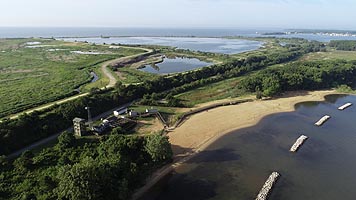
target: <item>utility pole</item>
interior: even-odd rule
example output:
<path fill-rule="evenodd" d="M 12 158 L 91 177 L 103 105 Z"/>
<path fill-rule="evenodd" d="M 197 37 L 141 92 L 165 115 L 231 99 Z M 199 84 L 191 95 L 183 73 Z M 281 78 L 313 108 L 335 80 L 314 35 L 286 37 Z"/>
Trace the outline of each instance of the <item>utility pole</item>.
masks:
<path fill-rule="evenodd" d="M 90 130 L 92 130 L 92 119 L 90 111 L 90 107 L 88 106 L 84 108 L 87 110 L 88 114 L 88 125 Z"/>

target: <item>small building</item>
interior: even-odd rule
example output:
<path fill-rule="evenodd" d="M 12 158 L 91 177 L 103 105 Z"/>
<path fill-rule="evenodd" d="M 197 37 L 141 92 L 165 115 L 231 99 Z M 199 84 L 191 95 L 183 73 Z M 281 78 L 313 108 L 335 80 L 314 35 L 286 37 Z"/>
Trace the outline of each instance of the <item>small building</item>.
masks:
<path fill-rule="evenodd" d="M 129 114 L 130 117 L 138 117 L 139 116 L 139 112 L 135 111 L 130 111 Z"/>
<path fill-rule="evenodd" d="M 93 131 L 94 131 L 96 135 L 101 135 L 107 130 L 110 128 L 110 124 L 107 120 L 107 122 L 104 122 L 97 126 L 95 126 L 93 127 Z"/>
<path fill-rule="evenodd" d="M 158 110 L 156 109 L 150 108 L 152 109 L 146 109 L 146 113 L 153 114 L 159 113 L 158 112 Z"/>
<path fill-rule="evenodd" d="M 74 135 L 78 136 L 82 136 L 86 134 L 86 130 L 85 121 L 87 121 L 81 118 L 74 118 L 73 121 Z"/>
<path fill-rule="evenodd" d="M 113 114 L 117 117 L 121 115 L 125 114 L 129 111 L 128 110 L 127 108 L 124 108 L 120 109 L 113 111 Z"/>

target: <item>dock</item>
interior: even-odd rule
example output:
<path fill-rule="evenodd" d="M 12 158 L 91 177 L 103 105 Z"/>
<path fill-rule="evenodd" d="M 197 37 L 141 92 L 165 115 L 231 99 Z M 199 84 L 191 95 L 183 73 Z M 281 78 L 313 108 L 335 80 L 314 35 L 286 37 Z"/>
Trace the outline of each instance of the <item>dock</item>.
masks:
<path fill-rule="evenodd" d="M 260 191 L 255 200 L 266 200 L 268 196 L 271 191 L 271 190 L 278 179 L 280 175 L 278 172 L 273 172 L 268 178 Z"/>
<path fill-rule="evenodd" d="M 347 103 L 343 105 L 338 108 L 338 110 L 342 110 L 341 111 L 353 105 L 351 104 L 353 103 Z"/>
<path fill-rule="evenodd" d="M 304 135 L 301 135 L 296 141 L 290 149 L 290 152 L 296 152 L 299 148 L 305 141 L 306 139 L 307 141 L 308 137 Z"/>
<path fill-rule="evenodd" d="M 327 120 L 331 118 L 330 116 L 326 115 L 325 116 L 320 119 L 320 120 L 315 123 L 316 126 L 320 126 L 324 124 Z"/>

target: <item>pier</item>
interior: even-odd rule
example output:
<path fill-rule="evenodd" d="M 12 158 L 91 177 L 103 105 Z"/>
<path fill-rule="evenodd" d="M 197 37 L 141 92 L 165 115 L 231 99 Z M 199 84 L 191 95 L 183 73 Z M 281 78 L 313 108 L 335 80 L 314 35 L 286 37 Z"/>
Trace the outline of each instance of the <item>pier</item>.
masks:
<path fill-rule="evenodd" d="M 353 103 L 347 103 L 343 105 L 338 108 L 338 110 L 342 110 L 341 111 L 353 105 L 351 104 Z"/>
<path fill-rule="evenodd" d="M 304 135 L 301 135 L 296 141 L 290 149 L 290 152 L 296 152 L 299 148 L 305 141 L 306 139 L 307 141 L 308 137 Z"/>
<path fill-rule="evenodd" d="M 266 200 L 268 196 L 271 191 L 271 190 L 278 179 L 280 175 L 278 172 L 273 172 L 268 178 L 260 191 L 255 200 Z"/>
<path fill-rule="evenodd" d="M 315 123 L 316 126 L 320 126 L 324 124 L 327 120 L 331 118 L 330 116 L 326 115 L 325 116 L 320 119 L 320 120 Z"/>

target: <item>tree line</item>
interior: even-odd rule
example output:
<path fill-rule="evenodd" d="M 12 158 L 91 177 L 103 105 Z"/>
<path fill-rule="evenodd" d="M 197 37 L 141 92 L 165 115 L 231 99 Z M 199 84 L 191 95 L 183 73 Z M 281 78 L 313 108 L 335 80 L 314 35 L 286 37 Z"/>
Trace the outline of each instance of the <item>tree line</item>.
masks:
<path fill-rule="evenodd" d="M 332 47 L 336 48 L 336 50 L 351 51 L 356 51 L 356 41 L 352 40 L 332 40 L 331 42 L 330 40 L 329 46 Z"/>
<path fill-rule="evenodd" d="M 301 90 L 313 90 L 330 88 L 344 85 L 353 86 L 356 82 L 355 75 L 356 77 L 356 61 L 347 61 L 338 60 L 334 61 L 324 61 L 300 62 L 284 65 L 286 66 L 271 69 L 267 69 L 252 75 L 242 80 L 239 86 L 240 88 L 250 92 L 257 92 L 259 96 L 274 96 L 286 91 Z"/>
<path fill-rule="evenodd" d="M 145 179 L 155 169 L 172 160 L 172 151 L 167 137 L 160 134 L 156 134 L 144 136 L 124 135 L 113 134 L 102 138 L 98 140 L 75 139 L 73 135 L 68 132 L 64 132 L 59 138 L 57 143 L 54 147 L 45 149 L 36 155 L 29 151 L 24 152 L 21 156 L 12 162 L 7 161 L 4 157 L 0 157 L 0 199 L 65 199 L 82 200 L 91 199 L 113 199 L 124 200 L 129 199 L 134 190 L 144 184 Z"/>

